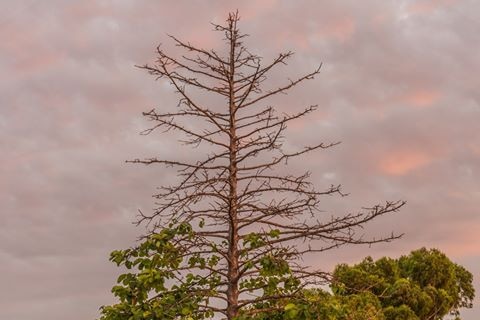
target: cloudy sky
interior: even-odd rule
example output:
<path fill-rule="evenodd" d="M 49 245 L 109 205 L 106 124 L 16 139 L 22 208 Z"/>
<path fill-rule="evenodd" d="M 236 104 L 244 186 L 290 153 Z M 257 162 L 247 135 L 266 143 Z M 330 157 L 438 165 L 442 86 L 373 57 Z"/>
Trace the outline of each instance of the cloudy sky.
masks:
<path fill-rule="evenodd" d="M 355 262 L 367 255 L 396 257 L 423 246 L 438 248 L 474 273 L 476 286 L 480 291 L 480 59 L 480 2 L 473 0 L 260 1 L 248 1 L 32 0 L 0 1 L 0 71 L 0 216 L 0 318 L 20 320 L 95 319 L 98 315 L 98 306 L 113 302 L 110 291 L 118 272 L 107 260 L 110 251 L 132 245 L 143 229 L 132 226 L 137 209 L 150 210 L 155 187 L 175 178 L 175 172 L 157 167 L 144 167 L 125 164 L 123 160 L 146 156 L 168 157 L 173 153 L 183 152 L 186 157 L 195 157 L 193 153 L 160 135 L 138 136 L 148 126 L 141 116 L 141 111 L 175 106 L 175 98 L 171 89 L 133 66 L 155 60 L 155 46 L 163 42 L 166 49 L 176 52 L 167 39 L 169 33 L 201 46 L 221 49 L 220 35 L 213 32 L 210 22 L 222 23 L 230 10 L 240 9 L 242 30 L 251 36 L 245 41 L 252 51 L 268 59 L 282 51 L 296 51 L 289 64 L 276 74 L 272 83 L 310 71 L 323 62 L 322 74 L 313 81 L 291 92 L 282 102 L 292 109 L 318 102 L 319 112 L 292 126 L 287 144 L 296 145 L 322 140 L 343 142 L 336 148 L 309 156 L 300 164 L 309 168 L 318 187 L 340 182 L 350 197 L 325 199 L 325 210 L 352 210 L 384 201 L 402 199 L 408 202 L 401 212 L 382 218 L 371 225 L 368 232 L 375 236 L 393 231 L 405 234 L 402 240 L 378 246 L 347 248 L 312 258 L 313 263 L 328 270 L 337 262 Z M 465 320 L 480 318 L 480 302 L 477 298 L 475 308 L 464 313 Z"/>

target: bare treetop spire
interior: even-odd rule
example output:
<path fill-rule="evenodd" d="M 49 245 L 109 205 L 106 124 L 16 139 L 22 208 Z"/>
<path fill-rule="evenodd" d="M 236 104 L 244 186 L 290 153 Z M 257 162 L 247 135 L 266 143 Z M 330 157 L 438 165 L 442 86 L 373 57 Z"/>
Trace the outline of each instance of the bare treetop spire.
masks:
<path fill-rule="evenodd" d="M 156 315 L 156 319 L 201 319 L 221 315 L 226 318 L 250 317 L 283 307 L 287 298 L 295 297 L 304 287 L 328 280 L 326 273 L 301 264 L 299 259 L 305 254 L 316 253 L 349 244 L 370 244 L 397 239 L 398 234 L 379 238 L 366 238 L 356 233 L 370 220 L 397 210 L 405 203 L 401 201 L 390 202 L 341 216 L 326 216 L 319 209 L 320 198 L 326 195 L 343 195 L 339 185 L 317 191 L 309 180 L 309 172 L 298 175 L 284 173 L 287 160 L 318 150 L 330 148 L 337 143 L 319 143 L 288 152 L 282 149 L 285 130 L 290 122 L 306 116 L 318 108 L 315 104 L 288 114 L 278 114 L 273 107 L 265 104 L 269 99 L 315 77 L 320 73 L 320 68 L 272 89 L 264 89 L 268 74 L 275 67 L 286 64 L 292 53 L 282 53 L 265 65 L 261 58 L 249 52 L 241 41 L 245 36 L 238 31 L 239 13 L 229 13 L 226 25 L 214 25 L 216 30 L 224 33 L 227 46 L 223 55 L 214 50 L 200 48 L 171 36 L 174 43 L 185 51 L 184 55 L 174 58 L 158 47 L 156 64 L 140 66 L 158 79 L 167 79 L 179 97 L 178 104 L 168 111 L 168 106 L 143 113 L 154 124 L 145 134 L 160 131 L 177 131 L 183 134 L 183 143 L 193 146 L 204 145 L 210 147 L 205 155 L 198 154 L 195 161 L 151 158 L 130 161 L 148 165 L 157 164 L 177 168 L 179 180 L 175 185 L 163 186 L 155 196 L 157 208 L 150 214 L 141 213 L 140 222 L 151 222 L 151 232 L 138 247 L 112 253 L 112 260 L 138 272 L 122 278 L 115 294 L 120 298 L 120 304 L 103 308 L 104 319 L 128 319 L 114 316 L 133 314 L 139 310 Z M 222 107 L 197 100 L 190 90 L 200 90 L 205 96 L 220 97 L 224 103 Z M 196 126 L 188 126 L 194 120 Z"/>

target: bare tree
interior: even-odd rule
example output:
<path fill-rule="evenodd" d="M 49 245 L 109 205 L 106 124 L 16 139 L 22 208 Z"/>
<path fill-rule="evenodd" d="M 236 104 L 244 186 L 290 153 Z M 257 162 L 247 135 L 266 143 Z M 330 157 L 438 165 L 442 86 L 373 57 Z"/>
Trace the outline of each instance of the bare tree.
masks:
<path fill-rule="evenodd" d="M 404 201 L 388 202 L 341 216 L 325 216 L 318 208 L 320 197 L 328 195 L 343 195 L 338 185 L 317 192 L 309 180 L 309 172 L 299 175 L 281 173 L 288 160 L 321 149 L 332 147 L 337 143 L 318 143 L 289 153 L 282 150 L 283 135 L 288 123 L 311 114 L 318 106 L 309 106 L 295 114 L 280 114 L 264 103 L 271 97 L 281 94 L 319 74 L 320 68 L 274 89 L 263 89 L 269 71 L 287 61 L 292 56 L 291 52 L 282 53 L 265 66 L 260 57 L 249 52 L 242 42 L 246 35 L 240 33 L 237 26 L 239 13 L 230 13 L 225 25 L 214 25 L 215 29 L 225 35 L 228 52 L 225 56 L 213 50 L 202 49 L 171 36 L 175 44 L 186 52 L 180 57 L 171 56 L 158 47 L 156 64 L 140 66 L 158 79 L 167 79 L 181 99 L 173 112 L 151 110 L 143 114 L 155 124 L 143 133 L 174 130 L 185 134 L 184 143 L 195 147 L 207 145 L 211 150 L 203 159 L 193 162 L 152 158 L 134 160 L 130 162 L 151 165 L 158 164 L 177 168 L 180 180 L 176 185 L 162 187 L 156 198 L 157 206 L 152 214 L 141 213 L 139 223 L 148 222 L 151 231 L 136 248 L 112 252 L 111 260 L 136 272 L 122 275 L 113 291 L 120 299 L 120 304 L 102 307 L 103 319 L 129 319 L 131 315 L 142 314 L 145 319 L 198 319 L 221 316 L 228 319 L 247 317 L 284 307 L 283 301 L 296 297 L 302 288 L 324 282 L 328 278 L 326 273 L 301 264 L 300 259 L 303 255 L 327 250 L 350 244 L 370 244 L 395 240 L 398 235 L 367 239 L 357 233 L 366 223 L 382 215 L 396 211 L 404 205 Z M 205 105 L 194 98 L 195 89 L 224 101 L 223 106 Z"/>

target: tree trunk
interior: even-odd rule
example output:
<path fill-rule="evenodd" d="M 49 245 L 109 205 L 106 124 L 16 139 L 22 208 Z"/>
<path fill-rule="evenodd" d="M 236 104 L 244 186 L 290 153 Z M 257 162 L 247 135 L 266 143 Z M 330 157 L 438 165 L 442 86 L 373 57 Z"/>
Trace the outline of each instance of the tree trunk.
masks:
<path fill-rule="evenodd" d="M 236 21 L 232 19 L 229 26 L 230 30 L 230 50 L 229 73 L 229 104 L 230 126 L 229 131 L 230 135 L 229 154 L 229 183 L 230 187 L 229 196 L 229 235 L 228 266 L 227 308 L 227 319 L 232 320 L 238 313 L 238 303 L 239 291 L 238 287 L 239 265 L 239 256 L 238 245 L 239 237 L 238 233 L 237 200 L 237 150 L 236 119 L 236 111 L 234 87 L 235 61 L 236 31 Z"/>

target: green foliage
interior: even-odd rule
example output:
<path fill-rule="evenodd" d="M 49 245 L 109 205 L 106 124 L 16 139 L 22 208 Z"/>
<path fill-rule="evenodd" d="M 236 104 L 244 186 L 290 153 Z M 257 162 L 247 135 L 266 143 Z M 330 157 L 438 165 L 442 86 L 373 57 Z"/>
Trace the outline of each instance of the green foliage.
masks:
<path fill-rule="evenodd" d="M 416 319 L 441 319 L 448 314 L 459 316 L 459 308 L 471 308 L 474 295 L 474 289 L 472 283 L 472 275 L 464 268 L 452 262 L 442 253 L 435 249 L 429 250 L 422 248 L 396 260 L 388 258 L 384 258 L 374 261 L 369 257 L 353 267 L 343 264 L 337 266 L 334 273 L 335 280 L 332 286 L 332 291 L 337 295 L 347 297 L 354 297 L 360 293 L 369 292 L 375 295 L 380 300 L 386 320 Z"/>
<path fill-rule="evenodd" d="M 257 310 L 266 310 L 257 313 L 254 317 L 250 316 L 240 317 L 239 320 L 253 319 L 258 320 L 316 320 L 320 319 L 325 320 L 386 320 L 383 316 L 381 304 L 376 296 L 368 292 L 366 292 L 351 296 L 343 296 L 333 295 L 324 290 L 318 289 L 307 289 L 301 291 L 299 295 L 293 299 L 287 299 L 270 302 L 268 305 L 264 304 Z"/>
<path fill-rule="evenodd" d="M 330 285 L 331 293 L 320 289 L 303 289 L 295 298 L 272 301 L 256 306 L 258 313 L 253 317 L 245 317 L 239 319 L 272 320 L 289 320 L 294 319 L 309 320 L 436 320 L 442 319 L 447 315 L 451 315 L 459 319 L 459 308 L 465 307 L 470 308 L 474 297 L 474 289 L 472 283 L 472 275 L 464 268 L 452 262 L 440 251 L 433 249 L 429 250 L 422 248 L 398 259 L 384 258 L 375 261 L 370 257 L 365 258 L 361 263 L 351 266 L 344 264 L 337 265 L 334 274 L 334 282 Z"/>
<path fill-rule="evenodd" d="M 117 278 L 117 285 L 112 288 L 112 292 L 119 302 L 111 306 L 105 306 L 101 308 L 102 315 L 101 320 L 134 320 L 179 319 L 192 320 L 213 318 L 215 308 L 210 304 L 219 297 L 218 290 L 223 285 L 221 274 L 217 268 L 222 259 L 220 249 L 224 249 L 225 243 L 210 243 L 200 252 L 182 244 L 187 240 L 194 246 L 199 246 L 197 234 L 188 223 L 173 223 L 146 238 L 136 247 L 124 250 L 118 250 L 111 253 L 110 260 L 118 266 L 124 267 L 128 271 Z M 244 277 L 239 284 L 239 290 L 245 289 L 262 297 L 271 296 L 288 295 L 298 290 L 300 282 L 292 273 L 288 263 L 282 257 L 285 253 L 282 249 L 249 261 L 249 264 L 245 266 L 246 270 L 253 269 L 257 271 L 255 277 Z M 242 254 L 247 255 L 250 249 L 263 241 L 262 239 L 275 238 L 279 236 L 278 229 L 266 232 L 249 234 L 243 241 Z M 260 308 L 278 304 L 278 302 L 260 301 L 253 308 Z M 291 317 L 297 312 L 295 308 L 287 311 Z"/>
<path fill-rule="evenodd" d="M 351 266 L 342 263 L 336 267 L 330 293 L 321 289 L 301 289 L 301 282 L 292 272 L 288 263 L 281 258 L 281 251 L 252 260 L 249 268 L 259 269 L 258 276 L 246 278 L 239 283 L 239 289 L 254 292 L 259 296 L 257 302 L 239 310 L 238 320 L 319 320 L 412 320 L 441 319 L 448 314 L 459 317 L 459 308 L 471 307 L 474 296 L 471 273 L 451 261 L 441 251 L 422 248 L 398 259 L 384 258 L 375 261 L 368 257 L 358 264 Z M 214 316 L 213 308 L 206 308 L 218 295 L 217 289 L 221 286 L 221 276 L 208 271 L 215 269 L 221 259 L 215 252 L 216 246 L 211 247 L 211 255 L 189 254 L 188 248 L 177 245 L 179 239 L 194 238 L 195 233 L 189 224 L 177 224 L 173 224 L 146 238 L 135 248 L 112 252 L 110 260 L 128 271 L 118 277 L 117 284 L 111 291 L 120 300 L 116 305 L 102 307 L 102 320 L 208 319 Z M 272 232 L 261 234 L 250 234 L 245 239 L 243 248 L 248 248 L 264 238 L 272 236 Z"/>
<path fill-rule="evenodd" d="M 369 292 L 362 293 L 347 297 L 331 295 L 324 291 L 314 302 L 313 306 L 308 313 L 309 317 L 305 317 L 306 320 L 315 319 L 338 320 L 384 320 L 381 306 L 377 297 Z M 303 310 L 307 309 L 309 305 L 304 305 Z"/>
<path fill-rule="evenodd" d="M 216 286 L 219 281 L 217 276 L 206 277 L 202 276 L 198 273 L 191 272 L 184 274 L 184 279 L 180 283 L 172 281 L 178 276 L 178 271 L 183 263 L 187 263 L 192 268 L 196 267 L 200 270 L 215 266 L 218 261 L 218 256 L 212 254 L 209 259 L 193 255 L 186 259 L 187 253 L 184 248 L 175 245 L 175 240 L 179 238 L 189 238 L 193 236 L 191 225 L 183 223 L 175 226 L 173 225 L 147 237 L 138 247 L 130 249 L 111 252 L 110 260 L 118 265 L 132 271 L 118 276 L 117 285 L 113 287 L 112 292 L 120 301 L 115 305 L 102 307 L 102 320 L 185 319 L 202 319 L 211 317 L 211 311 L 203 311 L 199 303 L 205 303 L 210 295 L 214 295 Z"/>

